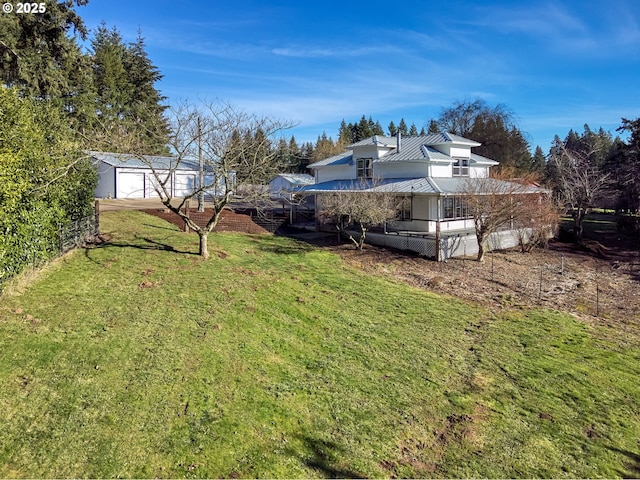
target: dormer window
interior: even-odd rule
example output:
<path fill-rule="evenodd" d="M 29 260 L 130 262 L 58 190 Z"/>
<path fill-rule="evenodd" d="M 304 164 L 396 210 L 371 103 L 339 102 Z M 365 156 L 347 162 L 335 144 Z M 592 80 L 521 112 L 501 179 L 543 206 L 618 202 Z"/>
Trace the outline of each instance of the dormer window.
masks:
<path fill-rule="evenodd" d="M 463 158 L 457 158 L 453 164 L 453 176 L 469 176 L 469 159 Z"/>
<path fill-rule="evenodd" d="M 370 179 L 374 176 L 372 174 L 373 158 L 360 158 L 356 160 L 357 179 Z"/>

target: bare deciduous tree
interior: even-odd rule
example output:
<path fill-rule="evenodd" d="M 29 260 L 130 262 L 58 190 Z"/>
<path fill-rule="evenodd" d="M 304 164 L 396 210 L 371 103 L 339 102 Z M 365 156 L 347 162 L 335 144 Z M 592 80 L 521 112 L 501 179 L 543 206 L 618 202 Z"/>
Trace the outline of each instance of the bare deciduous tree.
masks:
<path fill-rule="evenodd" d="M 170 123 L 169 148 L 172 155 L 167 165 L 158 165 L 154 158 L 138 148 L 136 138 L 123 132 L 118 149 L 132 155 L 146 164 L 152 171 L 154 188 L 165 207 L 181 217 L 189 228 L 199 235 L 199 255 L 205 259 L 209 257 L 208 244 L 208 235 L 216 226 L 225 208 L 229 208 L 231 200 L 260 210 L 272 206 L 266 182 L 286 168 L 272 144 L 277 134 L 293 126 L 293 124 L 267 117 L 247 113 L 230 104 L 220 101 L 214 101 L 195 106 L 186 103 L 170 109 Z M 200 173 L 193 187 L 186 195 L 178 197 L 171 183 L 175 173 L 186 164 L 192 165 L 200 163 Z M 198 199 L 201 207 L 205 194 L 212 209 L 212 213 L 206 225 L 202 226 L 193 221 L 185 211 L 186 203 L 192 199 Z"/>
<path fill-rule="evenodd" d="M 535 247 L 540 246 L 546 248 L 550 239 L 556 234 L 560 216 L 560 209 L 550 194 L 545 193 L 538 195 L 530 195 L 522 196 L 522 203 L 519 218 L 514 219 L 514 228 L 522 253 L 530 252 Z"/>
<path fill-rule="evenodd" d="M 318 201 L 321 207 L 320 214 L 324 219 L 335 222 L 336 228 L 353 242 L 357 249 L 362 250 L 368 230 L 372 227 L 396 219 L 401 204 L 396 194 L 384 191 L 377 180 L 361 180 L 334 192 L 319 195 Z M 360 231 L 359 237 L 353 236 L 347 228 L 356 224 Z"/>
<path fill-rule="evenodd" d="M 560 200 L 566 209 L 570 211 L 574 224 L 573 230 L 575 243 L 581 243 L 583 234 L 583 221 L 589 209 L 593 207 L 600 196 L 610 185 L 610 173 L 603 172 L 599 165 L 591 159 L 599 150 L 599 146 L 594 144 L 589 151 L 582 151 L 567 148 L 564 143 L 560 143 L 554 150 L 550 159 L 554 164 L 557 170 L 558 189 L 560 194 Z"/>
<path fill-rule="evenodd" d="M 525 208 L 533 201 L 531 196 L 539 197 L 540 190 L 529 186 L 524 182 L 507 181 L 500 178 L 471 178 L 466 181 L 461 191 L 468 209 L 469 215 L 473 218 L 478 248 L 477 260 L 482 262 L 484 258 L 486 243 L 490 235 L 504 228 L 515 228 L 516 224 L 521 223 L 530 215 L 530 211 Z"/>

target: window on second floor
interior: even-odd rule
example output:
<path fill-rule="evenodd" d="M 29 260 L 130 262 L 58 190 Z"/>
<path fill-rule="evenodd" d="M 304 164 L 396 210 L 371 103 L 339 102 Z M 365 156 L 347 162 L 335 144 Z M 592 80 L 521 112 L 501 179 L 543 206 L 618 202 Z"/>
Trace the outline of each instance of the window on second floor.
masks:
<path fill-rule="evenodd" d="M 373 177 L 373 158 L 360 158 L 356 160 L 357 178 L 370 179 Z"/>
<path fill-rule="evenodd" d="M 453 176 L 469 176 L 469 159 L 463 158 L 457 158 L 453 164 Z"/>

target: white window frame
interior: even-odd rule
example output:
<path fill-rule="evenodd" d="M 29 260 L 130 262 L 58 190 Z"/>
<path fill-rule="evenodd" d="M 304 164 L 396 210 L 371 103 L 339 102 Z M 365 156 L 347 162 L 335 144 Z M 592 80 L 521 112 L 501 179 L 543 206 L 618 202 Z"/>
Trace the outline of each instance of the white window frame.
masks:
<path fill-rule="evenodd" d="M 452 170 L 452 175 L 456 177 L 462 176 L 463 177 L 469 177 L 469 163 L 470 163 L 468 158 L 454 158 L 455 162 L 453 163 Z"/>
<path fill-rule="evenodd" d="M 398 207 L 398 220 L 407 221 L 412 220 L 412 197 L 408 196 L 397 196 L 396 200 Z"/>
<path fill-rule="evenodd" d="M 465 219 L 470 217 L 469 206 L 462 196 L 451 196 L 449 197 L 444 197 L 442 204 L 442 218 L 448 220 Z"/>
<path fill-rule="evenodd" d="M 369 179 L 373 178 L 373 158 L 357 158 L 356 161 L 356 178 L 361 179 Z"/>

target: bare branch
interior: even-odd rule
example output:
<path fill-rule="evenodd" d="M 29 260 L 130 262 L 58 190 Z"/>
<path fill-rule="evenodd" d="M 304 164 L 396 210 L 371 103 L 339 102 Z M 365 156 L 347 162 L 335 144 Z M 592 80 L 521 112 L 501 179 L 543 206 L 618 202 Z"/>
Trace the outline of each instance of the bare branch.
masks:
<path fill-rule="evenodd" d="M 360 180 L 331 193 L 319 195 L 318 201 L 321 206 L 321 216 L 327 220 L 334 222 L 338 231 L 347 235 L 357 248 L 361 250 L 365 241 L 367 231 L 372 227 L 398 218 L 398 211 L 403 200 L 394 193 L 380 191 L 376 188 L 380 182 L 375 180 Z M 348 228 L 353 225 L 357 225 L 361 231 L 357 239 L 349 232 Z"/>
<path fill-rule="evenodd" d="M 576 242 L 582 241 L 583 221 L 589 209 L 593 207 L 601 195 L 611 184 L 610 173 L 604 173 L 598 165 L 591 160 L 602 146 L 594 145 L 587 151 L 581 151 L 567 148 L 566 144 L 561 143 L 552 156 L 551 160 L 557 168 L 561 200 L 566 210 L 570 211 L 574 220 L 574 234 Z"/>

